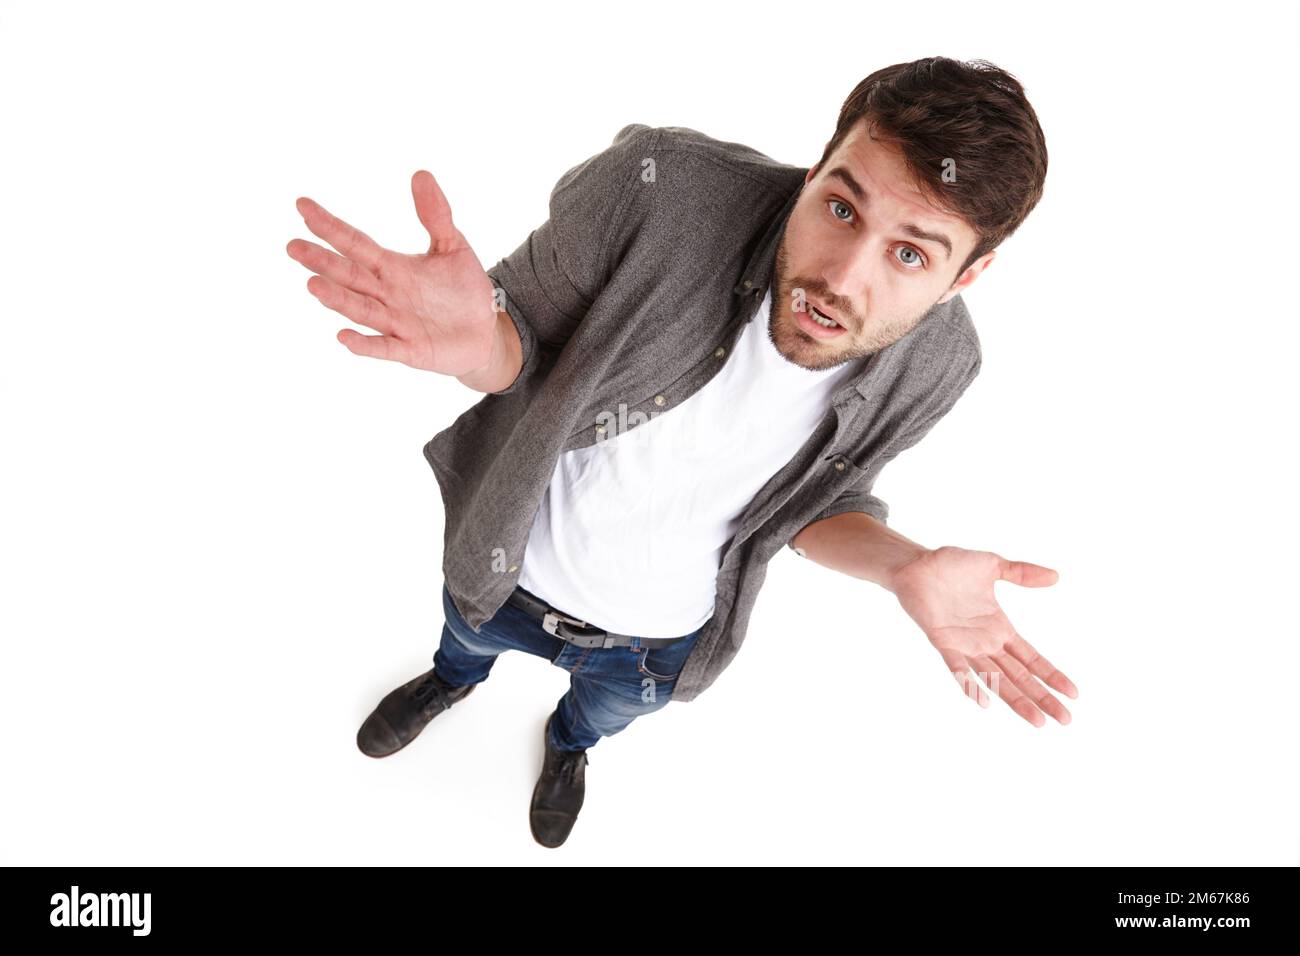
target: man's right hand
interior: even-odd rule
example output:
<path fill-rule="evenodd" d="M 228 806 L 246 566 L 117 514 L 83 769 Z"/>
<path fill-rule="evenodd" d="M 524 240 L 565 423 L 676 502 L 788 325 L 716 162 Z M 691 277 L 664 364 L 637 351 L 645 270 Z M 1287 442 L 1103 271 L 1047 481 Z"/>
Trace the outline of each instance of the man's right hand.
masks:
<path fill-rule="evenodd" d="M 366 336 L 352 329 L 340 329 L 336 338 L 354 354 L 400 362 L 412 367 L 452 375 L 483 392 L 506 387 L 520 368 L 518 336 L 504 309 L 496 309 L 493 283 L 453 221 L 450 207 L 432 174 L 420 169 L 411 180 L 417 215 L 432 239 L 427 254 L 408 255 L 385 249 L 359 230 L 336 217 L 307 197 L 298 198 L 296 205 L 310 231 L 333 246 L 337 253 L 307 240 L 292 239 L 285 248 L 289 256 L 314 272 L 306 287 L 323 305 L 381 334 Z"/>

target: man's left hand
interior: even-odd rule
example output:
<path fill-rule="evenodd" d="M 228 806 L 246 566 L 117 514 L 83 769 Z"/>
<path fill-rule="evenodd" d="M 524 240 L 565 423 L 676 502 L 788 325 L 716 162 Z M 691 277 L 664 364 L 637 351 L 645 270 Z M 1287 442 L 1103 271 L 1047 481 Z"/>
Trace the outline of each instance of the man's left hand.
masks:
<path fill-rule="evenodd" d="M 1000 579 L 1029 587 L 1051 586 L 1059 579 L 1056 571 L 1036 564 L 1006 559 L 994 553 L 947 546 L 927 551 L 895 570 L 891 587 L 906 612 L 919 624 L 965 692 L 987 708 L 989 697 L 969 673 L 972 669 L 1017 713 L 1036 727 L 1045 724 L 1044 712 L 1063 724 L 1069 723 L 1072 715 L 1042 684 L 1076 699 L 1076 686 L 1018 634 L 995 600 L 994 583 Z"/>

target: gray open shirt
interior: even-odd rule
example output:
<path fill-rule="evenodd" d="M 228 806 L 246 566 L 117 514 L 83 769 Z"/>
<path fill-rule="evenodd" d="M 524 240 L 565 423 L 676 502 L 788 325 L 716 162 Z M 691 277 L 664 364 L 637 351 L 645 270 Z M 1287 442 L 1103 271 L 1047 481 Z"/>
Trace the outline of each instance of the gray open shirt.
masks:
<path fill-rule="evenodd" d="M 585 447 L 685 402 L 717 373 L 768 289 L 783 228 L 801 191 L 807 169 L 780 163 L 745 145 L 721 142 L 691 129 L 630 124 L 619 131 L 611 146 L 564 173 L 549 196 L 549 219 L 488 272 L 521 336 L 524 365 L 513 384 L 478 401 L 424 446 L 445 506 L 444 576 L 456 606 L 475 630 L 497 612 L 516 585 L 530 528 L 561 452 Z M 959 295 L 933 308 L 906 337 L 871 355 L 861 375 L 835 393 L 825 417 L 794 457 L 755 494 L 720 559 L 714 610 L 678 679 L 672 699 L 690 702 L 714 682 L 739 651 L 770 559 L 808 523 L 847 511 L 860 511 L 886 522 L 889 508 L 870 491 L 883 465 L 919 440 L 950 409 L 979 371 L 982 354 L 969 314 Z"/>

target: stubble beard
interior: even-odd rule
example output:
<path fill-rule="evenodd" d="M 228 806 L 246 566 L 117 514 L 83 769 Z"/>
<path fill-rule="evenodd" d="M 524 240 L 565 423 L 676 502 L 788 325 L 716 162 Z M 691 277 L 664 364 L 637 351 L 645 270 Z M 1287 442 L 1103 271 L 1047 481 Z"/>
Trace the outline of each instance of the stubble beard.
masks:
<path fill-rule="evenodd" d="M 792 286 L 788 280 L 788 260 L 783 236 L 777 251 L 773 281 L 771 311 L 769 316 L 768 333 L 773 345 L 786 360 L 806 369 L 817 371 L 834 368 L 847 362 L 866 357 L 898 341 L 918 324 L 926 313 L 922 313 L 907 320 L 890 322 L 879 328 L 868 328 L 865 337 L 858 339 L 851 328 L 838 339 L 830 341 L 816 339 L 799 328 L 793 309 Z M 800 284 L 806 290 L 813 288 L 807 284 Z"/>

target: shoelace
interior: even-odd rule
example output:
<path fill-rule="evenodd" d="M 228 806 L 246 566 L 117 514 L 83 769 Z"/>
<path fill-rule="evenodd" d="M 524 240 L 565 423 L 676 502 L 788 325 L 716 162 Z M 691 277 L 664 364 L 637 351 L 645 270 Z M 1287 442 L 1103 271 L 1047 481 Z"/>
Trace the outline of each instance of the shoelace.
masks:
<path fill-rule="evenodd" d="M 418 702 L 423 712 L 427 713 L 436 704 L 439 708 L 444 710 L 448 708 L 449 704 L 447 693 L 441 685 L 432 677 L 428 677 L 415 688 L 412 695 Z"/>
<path fill-rule="evenodd" d="M 575 776 L 578 768 L 588 763 L 586 751 L 561 751 L 559 759 L 560 763 L 558 772 L 561 778 L 571 783 L 575 782 Z"/>

